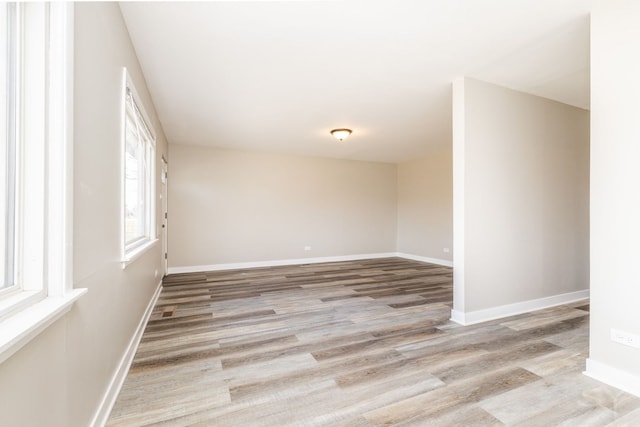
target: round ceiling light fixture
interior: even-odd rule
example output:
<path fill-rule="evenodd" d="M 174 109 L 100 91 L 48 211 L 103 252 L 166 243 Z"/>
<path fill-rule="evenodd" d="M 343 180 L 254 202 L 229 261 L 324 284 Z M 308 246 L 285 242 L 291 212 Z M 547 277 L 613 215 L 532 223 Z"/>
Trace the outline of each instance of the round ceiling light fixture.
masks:
<path fill-rule="evenodd" d="M 344 128 L 340 128 L 342 129 L 335 129 L 330 132 L 337 140 L 342 141 L 346 139 L 352 132 L 352 130 Z"/>

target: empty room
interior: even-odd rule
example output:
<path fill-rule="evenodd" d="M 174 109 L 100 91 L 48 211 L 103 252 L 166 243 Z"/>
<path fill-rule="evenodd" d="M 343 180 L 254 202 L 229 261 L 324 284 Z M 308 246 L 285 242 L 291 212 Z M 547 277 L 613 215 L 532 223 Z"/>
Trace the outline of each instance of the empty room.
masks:
<path fill-rule="evenodd" d="M 635 267 L 640 256 L 640 148 L 640 3 L 634 0 L 437 0 L 229 1 L 198 2 L 14 2 L 0 4 L 0 126 L 4 136 L 0 153 L 0 278 L 0 425 L 15 427 L 196 426 L 640 426 L 640 274 Z"/>

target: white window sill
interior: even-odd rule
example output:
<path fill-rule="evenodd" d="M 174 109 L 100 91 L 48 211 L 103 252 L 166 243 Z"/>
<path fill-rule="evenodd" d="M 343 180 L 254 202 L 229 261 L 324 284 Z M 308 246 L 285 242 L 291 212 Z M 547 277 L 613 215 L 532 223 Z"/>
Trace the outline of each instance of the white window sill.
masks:
<path fill-rule="evenodd" d="M 87 292 L 87 289 L 75 289 L 62 296 L 48 297 L 14 314 L 0 322 L 0 363 L 2 363 L 59 318 L 70 310 L 74 302 L 81 296 Z"/>
<path fill-rule="evenodd" d="M 4 296 L 0 301 L 0 325 L 5 319 L 9 319 L 13 315 L 44 298 L 41 291 L 27 291 L 17 290 Z"/>
<path fill-rule="evenodd" d="M 130 264 L 140 257 L 160 241 L 156 238 L 147 242 L 136 248 L 127 253 L 122 261 L 122 268 L 124 269 Z"/>

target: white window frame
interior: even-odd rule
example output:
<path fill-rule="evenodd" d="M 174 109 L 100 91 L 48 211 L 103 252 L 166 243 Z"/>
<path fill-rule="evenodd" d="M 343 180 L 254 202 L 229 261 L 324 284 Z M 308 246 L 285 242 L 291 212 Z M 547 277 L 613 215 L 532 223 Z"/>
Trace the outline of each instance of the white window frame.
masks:
<path fill-rule="evenodd" d="M 122 115 L 121 181 L 121 237 L 122 267 L 126 268 L 130 263 L 137 259 L 159 241 L 156 228 L 156 181 L 155 177 L 156 167 L 156 134 L 147 113 L 130 76 L 126 68 L 123 68 Z M 144 206 L 144 214 L 139 220 L 143 221 L 144 232 L 135 240 L 127 241 L 127 212 L 126 172 L 127 152 L 126 148 L 127 136 L 127 109 L 135 116 L 136 135 L 146 134 L 149 138 L 144 140 L 144 166 L 140 178 L 144 179 L 144 185 L 145 196 L 143 200 Z"/>
<path fill-rule="evenodd" d="M 6 139 L 6 145 L 0 145 L 0 264 L 0 296 L 12 293 L 15 286 L 14 275 L 14 262 L 15 249 L 14 240 L 15 208 L 15 192 L 13 183 L 15 179 L 15 145 L 13 118 L 14 113 L 9 105 L 15 105 L 15 85 L 7 83 L 15 81 L 17 77 L 13 71 L 15 67 L 9 68 L 9 64 L 13 62 L 17 49 L 16 36 L 17 30 L 13 29 L 18 23 L 15 18 L 15 14 L 10 11 L 8 5 L 3 5 L 0 9 L 0 19 L 7 31 L 0 35 L 0 83 L 0 124 L 0 136 Z"/>
<path fill-rule="evenodd" d="M 73 289 L 72 267 L 73 213 L 73 137 L 73 3 L 55 3 L 19 3 L 15 6 L 20 10 L 16 33 L 21 41 L 16 55 L 18 67 L 17 77 L 13 82 L 17 96 L 15 129 L 16 143 L 15 252 L 15 286 L 0 293 L 0 363 L 8 358 L 71 308 L 73 304 L 87 289 Z"/>

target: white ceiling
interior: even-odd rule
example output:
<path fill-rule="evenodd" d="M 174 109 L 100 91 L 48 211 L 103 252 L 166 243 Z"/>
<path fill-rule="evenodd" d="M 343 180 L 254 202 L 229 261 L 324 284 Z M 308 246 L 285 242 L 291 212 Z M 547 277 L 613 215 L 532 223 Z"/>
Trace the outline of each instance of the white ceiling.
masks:
<path fill-rule="evenodd" d="M 121 3 L 121 8 L 167 138 L 171 144 L 187 144 L 377 161 L 399 162 L 423 155 L 435 144 L 451 143 L 451 81 L 458 76 L 468 76 L 585 108 L 589 107 L 589 0 L 382 0 L 344 1 L 216 2 L 180 3 L 162 2 Z M 348 127 L 355 131 L 349 139 L 339 144 L 328 134 L 332 128 Z"/>

